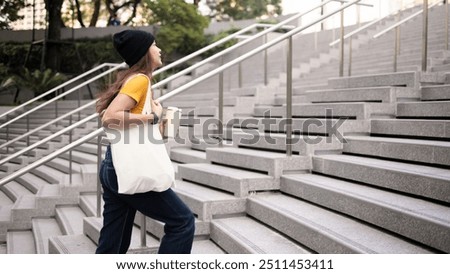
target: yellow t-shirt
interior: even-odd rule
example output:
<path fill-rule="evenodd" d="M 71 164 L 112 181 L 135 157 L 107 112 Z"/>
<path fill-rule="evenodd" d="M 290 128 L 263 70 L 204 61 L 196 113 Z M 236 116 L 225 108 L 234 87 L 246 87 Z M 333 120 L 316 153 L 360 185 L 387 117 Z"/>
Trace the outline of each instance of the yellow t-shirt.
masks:
<path fill-rule="evenodd" d="M 136 106 L 129 111 L 132 113 L 137 114 L 141 114 L 145 103 L 149 81 L 147 77 L 143 75 L 136 75 L 129 79 L 122 87 L 119 92 L 120 93 L 125 94 L 129 96 L 137 102 Z"/>

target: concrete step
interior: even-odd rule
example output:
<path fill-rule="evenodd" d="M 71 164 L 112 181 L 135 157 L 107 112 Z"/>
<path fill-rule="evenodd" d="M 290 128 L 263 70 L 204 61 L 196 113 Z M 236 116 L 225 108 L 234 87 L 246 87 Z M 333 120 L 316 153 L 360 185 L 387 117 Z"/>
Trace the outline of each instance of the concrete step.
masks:
<path fill-rule="evenodd" d="M 97 246 L 90 238 L 85 235 L 65 235 L 67 236 L 52 237 L 49 244 L 50 248 L 50 254 L 94 254 Z M 194 254 L 222 254 L 225 252 L 213 242 L 209 240 L 197 240 L 199 241 L 194 241 L 191 253 Z M 131 246 L 128 252 L 129 254 L 144 253 L 146 254 L 151 253 L 156 253 L 158 246 L 149 246 L 149 245 L 145 248 L 138 246 L 135 247 Z"/>
<path fill-rule="evenodd" d="M 83 152 L 73 150 L 72 153 L 72 155 L 70 156 L 69 152 L 60 155 L 59 158 L 63 159 L 68 160 L 72 157 L 72 161 L 77 163 L 80 164 L 96 164 L 97 162 L 97 156 Z M 101 154 L 104 155 L 104 154 L 105 153 Z"/>
<path fill-rule="evenodd" d="M 0 193 L 0 207 L 6 206 L 8 205 L 12 205 L 14 201 L 7 195 L 5 194 L 3 190 L 1 190 Z"/>
<path fill-rule="evenodd" d="M 12 228 L 11 227 L 11 210 L 14 205 L 15 204 L 9 204 L 5 205 L 0 206 L 0 241 L 2 242 L 6 242 L 7 234 L 7 230 Z"/>
<path fill-rule="evenodd" d="M 19 197 L 11 208 L 10 213 L 10 223 L 12 229 L 20 229 L 24 230 L 31 229 L 32 225 L 32 219 L 36 217 L 49 217 L 54 215 L 54 208 L 50 207 L 38 207 L 37 202 L 37 197 L 34 195 L 24 195 Z"/>
<path fill-rule="evenodd" d="M 177 194 L 188 206 L 198 218 L 199 220 L 208 221 L 217 216 L 223 216 L 239 214 L 244 214 L 245 210 L 245 204 L 246 202 L 244 198 L 239 198 L 227 193 L 184 181 L 177 181 L 174 190 Z"/>
<path fill-rule="evenodd" d="M 204 163 L 205 164 L 185 164 L 179 165 L 179 179 L 186 180 L 231 193 L 237 197 L 244 197 L 248 196 L 250 192 L 256 191 L 273 190 L 279 189 L 279 182 L 272 177 L 259 173 L 223 166 Z"/>
<path fill-rule="evenodd" d="M 425 101 L 446 100 L 450 100 L 450 85 L 438 85 L 434 86 L 422 86 L 421 89 L 421 100 Z"/>
<path fill-rule="evenodd" d="M 235 254 L 307 254 L 312 252 L 286 237 L 251 218 L 247 217 L 233 217 L 235 218 L 218 219 L 211 221 L 211 239 L 228 253 Z"/>
<path fill-rule="evenodd" d="M 246 133 L 243 132 L 239 133 L 233 133 L 233 145 L 237 147 L 259 149 L 273 151 L 286 152 L 287 144 L 286 134 L 272 133 L 268 132 L 266 133 L 256 132 Z M 340 140 L 334 136 L 329 137 L 323 136 L 315 136 L 292 134 L 292 150 L 302 155 L 309 155 L 317 153 L 322 153 L 332 151 L 341 151 L 343 146 L 342 144 L 343 140 Z"/>
<path fill-rule="evenodd" d="M 32 229 L 35 241 L 36 246 L 36 250 L 38 254 L 49 254 L 49 238 L 57 236 L 63 235 L 59 226 L 55 218 L 34 218 L 32 221 Z"/>
<path fill-rule="evenodd" d="M 450 248 L 450 207 L 411 197 L 350 182 L 312 174 L 284 175 L 281 179 L 281 187 L 283 192 L 308 201 L 356 218 L 393 232 L 438 250 L 448 253 Z"/>
<path fill-rule="evenodd" d="M 225 252 L 222 248 L 222 247 L 218 245 L 214 242 L 210 240 L 195 240 L 192 247 L 191 254 L 225 254 Z"/>
<path fill-rule="evenodd" d="M 170 152 L 170 156 L 171 160 L 176 162 L 183 163 L 207 163 L 206 154 L 204 151 L 196 150 L 186 147 L 175 147 L 177 148 L 172 148 Z"/>
<path fill-rule="evenodd" d="M 424 102 L 405 102 L 397 104 L 397 117 L 417 118 L 428 118 L 426 119 L 435 118 L 441 119 L 443 118 L 450 119 L 450 101 L 439 101 L 435 102 L 428 101 Z"/>
<path fill-rule="evenodd" d="M 95 254 L 96 244 L 86 236 L 82 234 L 74 235 L 55 236 L 49 238 L 49 254 Z"/>
<path fill-rule="evenodd" d="M 292 128 L 294 133 L 311 136 L 312 139 L 315 136 L 327 136 L 340 135 L 344 136 L 353 133 L 361 133 L 370 134 L 370 120 L 357 120 L 341 118 L 332 118 L 324 119 L 318 118 L 292 118 Z M 261 132 L 279 133 L 286 132 L 286 119 L 270 117 L 271 118 L 256 118 L 255 126 L 259 131 L 248 131 L 246 132 L 257 135 Z"/>
<path fill-rule="evenodd" d="M 156 253 L 159 247 L 160 240 L 164 235 L 164 224 L 149 218 L 146 218 L 146 226 L 147 230 L 146 239 L 146 248 L 141 248 L 140 235 L 140 221 L 142 216 L 138 211 L 135 220 L 135 225 L 133 228 L 132 236 L 129 253 L 137 253 L 141 252 L 152 253 Z M 202 240 L 209 234 L 209 222 L 203 222 L 196 219 L 196 227 L 195 236 L 192 253 L 200 253 L 203 251 L 205 255 L 209 252 L 215 254 L 219 254 L 224 252 L 218 246 L 211 242 Z M 86 217 L 84 220 L 84 234 L 88 237 L 97 245 L 102 225 L 102 218 L 92 217 Z M 204 231 L 207 226 L 207 232 Z"/>
<path fill-rule="evenodd" d="M 33 193 L 36 193 L 44 186 L 49 184 L 44 180 L 36 176 L 31 173 L 27 173 L 19 177 L 14 180 L 19 183 L 23 186 L 28 189 Z"/>
<path fill-rule="evenodd" d="M 273 177 L 278 178 L 285 172 L 310 170 L 311 166 L 310 158 L 306 156 L 296 156 L 298 155 L 288 156 L 284 153 L 280 153 L 264 151 L 249 149 L 229 147 L 225 147 L 221 148 L 208 148 L 206 152 L 208 162 L 237 167 L 257 171 L 264 172 Z"/>
<path fill-rule="evenodd" d="M 63 173 L 51 167 L 44 165 L 42 165 L 31 171 L 31 173 L 41 178 L 51 184 L 58 184 L 63 181 L 62 180 L 65 173 Z"/>
<path fill-rule="evenodd" d="M 58 206 L 56 209 L 56 218 L 63 234 L 66 235 L 75 235 L 83 233 L 83 219 L 87 216 L 78 205 L 65 205 L 63 206 Z"/>
<path fill-rule="evenodd" d="M 318 156 L 313 156 L 313 171 L 319 173 L 328 175 L 379 187 L 385 189 L 393 190 L 412 195 L 440 201 L 446 203 L 450 202 L 450 172 L 446 169 L 406 163 L 348 155 L 322 155 Z"/>
<path fill-rule="evenodd" d="M 386 103 L 395 102 L 398 93 L 405 93 L 412 90 L 408 88 L 394 87 L 375 87 L 373 88 L 363 88 L 341 89 L 336 89 L 320 90 L 305 92 L 300 94 L 296 94 L 293 99 L 297 103 L 322 103 L 345 102 L 381 102 Z M 284 93 L 283 95 L 276 95 L 276 103 L 281 105 L 286 103 L 286 97 Z"/>
<path fill-rule="evenodd" d="M 431 120 L 409 119 L 371 119 L 371 134 L 381 135 L 385 135 L 402 137 L 402 136 L 423 138 L 444 139 L 450 138 L 450 120 Z"/>
<path fill-rule="evenodd" d="M 103 219 L 96 217 L 86 217 L 83 221 L 84 233 L 93 243 L 96 247 L 98 244 L 98 240 L 100 235 L 100 231 L 103 225 Z M 139 226 L 135 224 L 132 230 L 132 236 L 130 245 L 129 252 L 136 252 L 143 249 L 141 245 L 140 238 L 140 230 Z M 156 253 L 159 247 L 160 241 L 153 235 L 147 232 L 146 237 L 146 248 L 147 252 Z"/>
<path fill-rule="evenodd" d="M 449 142 L 439 141 L 393 138 L 361 136 L 348 136 L 346 139 L 347 143 L 345 143 L 343 149 L 344 153 L 363 155 L 399 160 L 446 166 L 450 166 L 450 144 Z"/>
<path fill-rule="evenodd" d="M 338 118 L 367 119 L 377 116 L 382 116 L 393 117 L 395 114 L 395 104 L 391 103 L 374 103 L 352 102 L 346 103 L 339 103 L 295 104 L 292 105 L 292 116 L 296 118 L 322 118 L 329 117 Z M 258 106 L 254 108 L 254 116 L 262 117 L 270 115 L 274 117 L 286 117 L 286 106 L 279 107 L 267 106 Z"/>
<path fill-rule="evenodd" d="M 16 181 L 12 181 L 2 187 L 2 192 L 9 197 L 12 201 L 16 201 L 21 197 L 25 195 L 34 195 L 34 193 L 32 192 L 24 186 Z"/>
<path fill-rule="evenodd" d="M 36 254 L 37 252 L 34 239 L 33 234 L 31 230 L 26 230 L 22 231 L 9 231 L 7 234 L 7 254 Z"/>
<path fill-rule="evenodd" d="M 445 72 L 450 70 L 450 64 L 443 64 L 445 65 L 436 66 L 431 68 L 431 71 L 436 72 Z"/>
<path fill-rule="evenodd" d="M 55 158 L 50 161 L 46 163 L 46 166 L 50 167 L 56 170 L 66 174 L 75 173 L 79 173 L 80 171 L 80 166 L 81 165 L 76 162 L 72 161 L 70 165 L 70 161 L 62 158 Z"/>
<path fill-rule="evenodd" d="M 247 209 L 247 213 L 253 217 L 284 234 L 306 247 L 318 253 L 335 253 L 339 254 L 350 253 L 372 253 L 391 254 L 398 253 L 402 254 L 411 253 L 429 253 L 430 251 L 420 247 L 366 223 L 354 219 L 295 198 L 286 195 L 273 193 L 267 194 L 254 195 L 248 199 Z"/>
<path fill-rule="evenodd" d="M 328 85 L 333 88 L 341 88 L 339 89 L 348 88 L 371 87 L 384 86 L 401 86 L 415 88 L 419 88 L 419 77 L 418 72 L 400 72 L 398 73 L 389 73 L 373 75 L 365 75 L 349 77 L 330 78 L 328 81 Z"/>
<path fill-rule="evenodd" d="M 79 200 L 79 205 L 83 212 L 89 217 L 95 216 L 97 213 L 97 193 L 80 193 Z M 99 199 L 101 199 L 100 204 L 101 208 L 100 212 L 104 211 L 103 210 L 104 202 L 102 198 Z"/>

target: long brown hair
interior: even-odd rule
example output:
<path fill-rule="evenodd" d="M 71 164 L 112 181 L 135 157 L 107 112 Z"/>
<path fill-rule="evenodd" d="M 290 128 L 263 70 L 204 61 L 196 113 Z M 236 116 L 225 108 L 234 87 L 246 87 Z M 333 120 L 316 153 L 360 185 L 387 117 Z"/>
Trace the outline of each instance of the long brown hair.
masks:
<path fill-rule="evenodd" d="M 116 81 L 109 86 L 103 91 L 99 93 L 98 98 L 96 105 L 96 111 L 101 114 L 105 110 L 118 94 L 121 88 L 127 79 L 132 75 L 140 73 L 147 75 L 151 79 L 153 69 L 152 66 L 152 62 L 151 58 L 150 51 L 147 51 L 146 55 L 143 56 L 136 64 L 129 68 L 125 70 L 117 72 Z"/>

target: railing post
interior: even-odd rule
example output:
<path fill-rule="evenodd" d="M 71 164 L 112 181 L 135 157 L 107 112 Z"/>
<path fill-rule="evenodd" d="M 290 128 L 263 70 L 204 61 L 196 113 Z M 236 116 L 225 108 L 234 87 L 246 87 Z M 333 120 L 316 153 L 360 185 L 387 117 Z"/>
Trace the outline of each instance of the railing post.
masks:
<path fill-rule="evenodd" d="M 70 150 L 69 153 L 69 181 L 71 185 L 72 183 L 72 154 L 72 150 Z M 69 143 L 72 143 L 72 134 L 73 130 L 70 130 L 69 133 Z M 72 115 L 70 115 L 69 118 L 69 123 L 71 126 L 72 122 Z"/>
<path fill-rule="evenodd" d="M 9 125 L 7 125 L 6 128 L 6 142 L 10 141 L 9 140 Z M 6 146 L 6 153 L 9 154 L 9 146 Z M 8 118 L 8 116 L 5 117 Z M 7 118 L 6 120 L 8 120 Z"/>
<path fill-rule="evenodd" d="M 444 5 L 445 3 L 445 15 L 446 13 L 445 20 L 445 30 L 446 34 L 445 43 L 445 50 L 449 50 L 449 27 L 448 29 L 449 21 L 449 7 L 448 9 L 449 3 L 448 5 L 449 0 L 445 0 Z"/>
<path fill-rule="evenodd" d="M 30 130 L 30 119 L 28 114 L 27 116 L 27 120 L 26 118 L 27 124 L 26 123 L 27 132 L 31 131 Z M 28 135 L 27 138 L 27 146 L 30 146 L 30 139 Z"/>
<path fill-rule="evenodd" d="M 400 26 L 397 26 L 396 28 L 395 39 L 394 54 L 393 71 L 396 72 L 397 72 L 398 64 L 398 57 L 400 49 Z"/>
<path fill-rule="evenodd" d="M 292 51 L 293 53 L 292 44 L 292 35 L 288 39 L 287 63 L 287 80 L 286 87 L 287 85 L 286 98 L 286 152 L 287 157 L 292 155 Z"/>
<path fill-rule="evenodd" d="M 101 144 L 102 135 L 98 135 L 97 138 L 97 175 L 99 175 L 102 158 L 102 142 Z M 97 217 L 101 217 L 101 206 L 102 192 L 102 188 L 99 176 L 97 176 Z M 102 123 L 100 115 L 98 118 L 98 128 L 102 128 Z"/>
<path fill-rule="evenodd" d="M 268 55 L 267 50 L 268 49 L 264 50 L 264 83 L 266 87 L 268 84 Z M 264 44 L 266 44 L 268 39 L 267 40 L 267 35 L 268 34 L 264 35 Z"/>
<path fill-rule="evenodd" d="M 353 36 L 349 37 L 349 59 L 348 72 L 348 76 L 351 76 L 352 68 L 352 37 Z"/>
<path fill-rule="evenodd" d="M 341 10 L 340 13 L 340 59 L 339 76 L 342 77 L 343 77 L 344 73 L 344 10 Z M 344 3 L 340 4 L 343 5 L 343 4 Z"/>
<path fill-rule="evenodd" d="M 238 80 L 239 88 L 242 88 L 242 66 L 241 61 L 238 65 Z"/>
<path fill-rule="evenodd" d="M 218 123 L 217 127 L 218 127 L 219 147 L 223 147 L 223 140 L 224 136 L 223 127 L 223 119 L 224 95 L 224 79 L 223 72 L 220 72 L 219 77 L 219 102 L 218 119 Z"/>
<path fill-rule="evenodd" d="M 427 71 L 427 54 L 428 26 L 428 0 L 424 0 L 423 3 L 423 27 L 422 46 L 422 70 L 423 72 Z"/>
<path fill-rule="evenodd" d="M 55 104 L 55 118 L 59 117 L 58 116 L 58 102 L 56 99 Z M 55 125 L 58 126 L 58 122 L 56 122 Z"/>
<path fill-rule="evenodd" d="M 78 101 L 78 109 L 81 105 L 81 97 L 80 90 L 79 88 L 77 93 Z M 81 112 L 82 111 L 78 112 L 78 121 L 81 120 Z"/>

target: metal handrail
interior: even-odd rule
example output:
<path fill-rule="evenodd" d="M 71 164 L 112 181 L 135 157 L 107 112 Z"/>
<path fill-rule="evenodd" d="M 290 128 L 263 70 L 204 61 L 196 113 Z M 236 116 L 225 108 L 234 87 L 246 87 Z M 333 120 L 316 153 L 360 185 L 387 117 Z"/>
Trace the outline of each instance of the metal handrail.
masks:
<path fill-rule="evenodd" d="M 232 39 L 241 37 L 241 34 L 245 33 L 255 28 L 260 27 L 269 27 L 273 26 L 271 24 L 255 23 L 240 30 L 221 39 L 197 51 L 186 56 L 181 58 L 174 62 L 164 66 L 160 68 L 153 73 L 153 76 L 177 66 L 187 61 L 220 45 Z M 289 28 L 289 26 L 283 26 L 283 28 Z"/>
<path fill-rule="evenodd" d="M 357 3 L 363 0 L 355 0 L 343 5 L 336 10 L 313 21 L 305 26 L 297 27 L 297 28 L 286 33 L 252 50 L 217 68 L 189 82 L 184 85 L 173 90 L 169 93 L 165 94 L 158 98 L 159 101 L 162 101 L 180 93 L 193 86 L 220 73 L 229 68 L 249 58 L 254 55 L 263 51 L 282 41 L 287 39 L 300 32 L 324 20 L 356 3 Z"/>
<path fill-rule="evenodd" d="M 180 76 L 184 75 L 205 64 L 226 54 L 250 42 L 255 39 L 267 34 L 270 32 L 274 31 L 296 19 L 297 19 L 315 10 L 324 6 L 329 3 L 335 0 L 327 0 L 319 5 L 312 8 L 302 13 L 299 13 L 265 30 L 254 35 L 252 40 L 248 39 L 240 42 L 218 53 L 195 64 L 183 70 L 160 81 L 153 86 L 155 89 L 163 86 Z M 265 75 L 267 72 L 267 64 L 265 64 Z"/>
<path fill-rule="evenodd" d="M 422 71 L 427 71 L 427 58 L 428 36 L 428 10 L 442 2 L 441 0 L 436 1 L 434 4 L 428 5 L 428 0 L 424 0 L 422 9 L 391 26 L 373 36 L 373 40 L 385 34 L 394 29 L 396 30 L 394 52 L 393 69 L 395 73 L 397 70 L 397 57 L 399 53 L 400 43 L 400 26 L 421 14 L 424 13 L 423 18 L 422 44 Z M 446 20 L 446 25 L 448 25 L 448 17 Z"/>
<path fill-rule="evenodd" d="M 119 64 L 111 63 L 104 63 L 90 70 L 79 75 L 48 91 L 38 96 L 33 98 L 26 102 L 18 106 L 11 109 L 4 113 L 0 114 L 0 119 L 18 110 L 23 108 L 28 105 L 35 102 L 44 97 L 80 79 L 96 71 L 105 67 L 112 66 L 116 66 Z M 4 127 L 0 124 L 0 128 Z"/>
<path fill-rule="evenodd" d="M 96 101 L 92 101 L 80 107 L 60 116 L 36 128 L 7 142 L 0 145 L 0 149 L 8 146 L 12 144 L 33 134 L 34 133 L 39 131 L 60 121 L 65 118 L 77 113 L 84 109 L 88 108 L 96 103 Z M 0 165 L 2 164 L 0 161 Z"/>
<path fill-rule="evenodd" d="M 245 33 L 253 29 L 259 27 L 271 28 L 273 25 L 269 24 L 255 23 L 220 40 L 205 47 L 162 68 L 157 70 L 153 73 L 153 77 L 164 71 L 168 69 L 172 68 L 189 60 L 211 49 L 239 36 L 243 33 Z M 90 83 L 88 81 L 52 99 L 29 111 L 24 113 L 5 123 L 0 126 L 0 128 L 7 126 L 12 123 L 30 114 L 39 109 L 68 95 L 77 90 L 84 85 Z M 37 131 L 38 130 L 34 130 L 18 138 L 16 138 L 6 143 L 1 145 L 0 148 L 4 147 L 13 143 L 19 140 L 28 136 Z M 100 75 L 102 76 L 115 70 L 126 66 L 125 62 L 118 64 L 116 68 L 108 71 Z M 291 29 L 295 27 L 283 25 L 278 28 Z M 47 125 L 53 122 L 54 123 L 62 119 L 55 118 L 54 120 L 46 124 Z M 258 37 L 253 37 L 247 41 L 251 41 Z M 163 82 L 165 83 L 173 80 L 172 78 Z M 92 81 L 97 80 L 100 76 L 97 77 L 97 78 L 89 80 Z M 290 21 L 298 17 L 294 15 Z M 158 88 L 161 84 L 159 85 L 155 85 L 154 88 Z M 89 102 L 88 105 L 92 105 L 92 102 Z M 38 128 L 38 129 L 42 129 L 42 126 Z"/>
<path fill-rule="evenodd" d="M 392 15 L 393 14 L 390 14 L 383 17 L 372 21 L 365 25 L 360 27 L 353 31 L 345 35 L 343 38 L 345 40 L 351 37 L 372 26 L 378 23 L 383 20 Z M 341 41 L 341 39 L 339 38 L 329 44 L 330 48 L 331 47 L 335 45 Z"/>
<path fill-rule="evenodd" d="M 261 36 L 262 35 L 279 28 L 284 28 L 291 29 L 293 26 L 286 26 L 287 23 L 308 13 L 334 0 L 329 0 L 320 5 L 304 13 L 295 15 L 288 19 L 276 25 L 255 23 L 241 30 L 218 41 L 195 52 L 167 66 L 167 67 L 171 68 L 176 66 L 196 56 L 230 40 L 236 37 L 257 27 L 264 27 L 269 28 L 261 34 L 253 37 L 246 42 L 239 45 L 240 46 L 249 42 Z M 71 93 L 81 87 L 79 84 L 78 86 L 56 97 L 25 113 L 24 113 L 2 125 L 0 125 L 0 128 L 6 126 L 23 117 L 30 114 L 35 111 Z M 22 136 L 3 144 L 0 148 L 8 145 L 32 134 L 32 132 L 28 132 L 27 136 Z M 8 157 L 0 161 L 0 165 L 12 159 L 21 155 L 20 153 L 15 153 L 13 157 Z M 89 81 L 93 81 L 103 76 L 112 71 L 112 69 L 98 76 L 91 79 L 83 84 L 89 83 Z M 48 122 L 45 126 L 58 121 L 63 118 L 57 118 L 52 121 Z M 156 75 L 165 70 L 159 69 L 152 75 Z M 126 65 L 125 63 L 120 63 L 117 68 L 122 67 Z M 87 103 L 87 105 L 91 105 L 96 102 L 94 100 L 93 102 Z M 164 83 L 168 82 L 173 79 L 165 80 Z M 153 87 L 158 89 L 158 83 Z M 44 127 L 42 126 L 37 129 L 41 129 Z M 160 82 L 159 85 L 163 85 Z M 36 132 L 37 130 L 32 131 Z"/>
<path fill-rule="evenodd" d="M 0 186 L 1 186 L 21 176 L 47 162 L 72 149 L 94 138 L 103 134 L 103 127 L 96 130 L 65 146 L 53 152 L 34 162 L 29 164 L 25 167 L 5 177 L 0 180 Z M 91 120 L 99 116 L 95 113 L 89 116 L 90 120 Z"/>
<path fill-rule="evenodd" d="M 373 36 L 374 40 L 375 39 L 394 29 L 399 26 L 405 23 L 419 15 L 423 13 L 423 9 L 420 10 L 413 14 L 394 24 L 374 35 Z M 431 8 L 435 6 L 440 3 L 441 3 L 441 0 L 439 0 L 439 1 L 435 3 L 430 5 L 428 8 Z"/>
<path fill-rule="evenodd" d="M 31 145 L 26 147 L 19 151 L 1 160 L 0 161 L 0 165 L 4 164 L 13 159 L 18 157 L 31 150 L 37 147 L 50 141 L 55 138 L 60 136 L 67 132 L 68 132 L 89 121 L 97 117 L 99 115 L 96 113 L 94 113 L 75 123 L 39 141 Z"/>
<path fill-rule="evenodd" d="M 247 59 L 254 55 L 275 45 L 289 38 L 287 78 L 292 80 L 292 37 L 302 31 L 314 25 L 323 21 L 333 15 L 361 1 L 362 0 L 355 0 L 344 5 L 329 14 L 325 15 L 303 27 L 299 27 L 271 41 L 266 43 L 251 51 L 231 61 L 180 87 L 174 90 L 169 93 L 158 98 L 160 102 L 178 94 L 183 91 L 215 75 L 220 74 L 222 81 L 220 81 L 221 86 L 219 90 L 223 90 L 223 77 L 222 72 L 230 67 Z M 103 134 L 104 132 L 103 128 L 100 128 L 68 145 L 17 171 L 0 180 L 0 186 L 1 186 L 21 176 L 35 168 L 84 143 Z M 287 145 L 286 149 L 288 157 L 292 155 L 292 95 L 292 84 L 288 80 L 287 91 L 287 131 L 286 133 Z M 100 211 L 100 187 L 97 185 L 97 214 L 99 217 Z M 143 222 L 141 228 L 141 244 L 145 246 L 145 222 Z M 100 151 L 101 142 L 99 137 L 97 143 L 98 161 L 97 163 L 99 166 L 101 157 Z M 223 92 L 220 92 L 219 102 L 223 102 Z M 92 118 L 98 117 L 97 113 L 90 116 Z M 219 108 L 224 108 L 222 103 Z M 219 109 L 220 114 L 224 109 Z M 222 135 L 224 131 L 219 131 Z"/>
<path fill-rule="evenodd" d="M 157 70 L 152 74 L 155 76 L 167 70 L 177 66 L 201 54 L 230 40 L 235 38 L 244 33 L 258 27 L 269 27 L 273 25 L 268 24 L 256 23 L 247 27 L 217 41 L 203 48 Z M 111 69 L 106 73 L 100 74 L 103 76 L 115 70 L 126 66 L 125 62 L 118 64 L 105 63 L 100 66 L 82 74 L 59 86 L 27 102 L 0 115 L 0 118 L 26 106 L 63 87 L 107 65 L 116 65 L 115 69 Z M 74 92 L 83 86 L 93 81 L 91 78 L 92 81 L 88 81 L 50 100 L 45 103 L 14 118 L 0 125 L 0 128 L 5 127 L 14 122 L 30 114 L 46 105 L 47 105 Z M 155 85 L 154 88 L 164 85 L 181 75 L 190 72 L 191 70 L 180 73 L 174 77 L 166 78 L 163 82 L 158 85 Z M 276 28 L 272 28 L 273 31 L 279 28 L 290 28 L 290 26 L 285 26 L 281 23 L 278 23 Z M 297 14 L 289 19 L 283 22 L 289 22 L 299 17 Z M 260 35 L 253 37 L 241 45 L 245 44 L 258 38 Z M 192 70 L 203 64 L 203 63 L 191 69 Z M 305 13 L 299 16 L 307 14 Z M 99 78 L 98 76 L 95 80 Z M 270 32 L 268 31 L 264 33 Z"/>
<path fill-rule="evenodd" d="M 349 39 L 348 46 L 349 57 L 348 68 L 348 76 L 351 76 L 352 70 L 352 38 L 357 34 L 382 21 L 398 12 L 399 11 L 395 11 L 385 16 L 368 23 L 366 25 L 362 26 L 342 37 L 342 40 L 346 40 Z M 331 47 L 335 45 L 340 42 L 341 42 L 341 38 L 339 38 L 329 44 L 330 48 Z M 343 71 L 344 58 L 343 54 L 340 54 L 340 62 L 341 68 Z"/>
<path fill-rule="evenodd" d="M 258 53 L 271 47 L 283 41 L 316 24 L 321 22 L 335 14 L 361 1 L 362 0 L 355 0 L 343 5 L 334 11 L 326 15 L 324 15 L 303 27 L 299 27 L 255 49 L 225 64 L 186 84 L 181 87 L 177 88 L 169 93 L 159 97 L 158 100 L 162 102 L 209 78 L 218 74 L 242 61 L 243 61 Z M 33 169 L 51 160 L 75 147 L 80 145 L 91 139 L 102 135 L 104 132 L 103 128 L 100 128 L 56 151 L 29 165 L 28 166 L 17 171 L 0 180 L 0 186 L 1 186 L 19 177 Z M 85 119 L 91 120 L 99 116 L 95 113 Z"/>
<path fill-rule="evenodd" d="M 73 88 L 49 100 L 26 112 L 25 112 L 10 120 L 0 125 L 0 128 L 2 128 L 38 110 L 58 100 L 59 99 L 64 97 L 84 86 L 120 68 L 124 65 L 120 64 L 88 80 L 81 84 L 80 84 Z"/>

